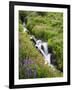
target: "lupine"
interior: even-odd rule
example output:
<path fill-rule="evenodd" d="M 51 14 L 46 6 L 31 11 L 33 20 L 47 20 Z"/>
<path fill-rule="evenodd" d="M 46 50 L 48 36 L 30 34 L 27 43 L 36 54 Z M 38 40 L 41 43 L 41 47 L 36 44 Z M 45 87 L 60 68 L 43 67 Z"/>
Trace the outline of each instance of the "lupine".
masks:
<path fill-rule="evenodd" d="M 36 78 L 37 76 L 37 72 L 36 63 L 35 65 L 34 61 L 30 60 L 32 59 L 27 58 L 25 59 L 21 62 L 23 64 L 21 64 L 23 68 L 24 66 L 24 71 L 25 69 L 24 73 L 25 71 L 25 78 Z M 32 64 L 34 67 L 31 67 Z"/>

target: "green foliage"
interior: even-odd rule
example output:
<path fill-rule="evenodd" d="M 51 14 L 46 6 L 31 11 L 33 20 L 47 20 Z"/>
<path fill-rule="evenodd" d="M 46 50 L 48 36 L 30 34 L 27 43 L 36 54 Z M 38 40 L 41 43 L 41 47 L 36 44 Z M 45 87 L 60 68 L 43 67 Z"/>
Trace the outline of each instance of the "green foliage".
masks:
<path fill-rule="evenodd" d="M 20 11 L 19 12 L 19 19 L 23 18 L 27 16 L 28 12 Z"/>
<path fill-rule="evenodd" d="M 23 32 L 23 27 L 21 23 L 19 23 L 19 32 Z"/>
<path fill-rule="evenodd" d="M 28 18 L 27 27 L 30 31 L 31 33 L 31 34 L 35 35 L 35 37 L 44 41 L 47 41 L 49 45 L 53 48 L 53 51 L 56 56 L 57 69 L 61 70 L 62 72 L 63 68 L 63 15 L 64 14 L 60 13 L 49 12 L 44 15 L 41 15 L 39 11 L 39 14 L 37 16 L 33 16 L 32 18 L 32 16 Z"/>
<path fill-rule="evenodd" d="M 62 72 L 63 68 L 63 45 L 62 47 L 63 43 L 62 40 L 60 40 L 52 38 L 53 39 L 48 39 L 48 43 L 50 47 L 51 46 L 53 48 L 53 52 L 56 56 L 57 69 L 61 70 Z"/>
<path fill-rule="evenodd" d="M 28 67 L 32 69 L 33 71 L 34 65 L 36 65 L 37 73 L 37 77 L 36 75 L 37 78 L 46 77 L 61 77 L 62 75 L 62 73 L 61 73 L 56 70 L 55 69 L 55 73 L 52 68 L 47 65 L 43 64 L 45 63 L 44 59 L 41 54 L 40 54 L 34 46 L 32 42 L 30 41 L 29 36 L 27 33 L 20 32 L 19 35 L 19 58 L 20 62 L 19 60 L 20 64 L 24 59 L 29 58 L 36 64 L 33 64 L 26 67 Z M 20 79 L 25 78 L 26 78 L 25 73 L 25 68 L 24 67 L 20 65 L 19 71 L 21 71 L 19 73 Z"/>
<path fill-rule="evenodd" d="M 22 25 L 22 22 L 20 18 L 19 23 L 20 24 Z"/>
<path fill-rule="evenodd" d="M 63 32 L 63 14 L 61 13 L 51 13 L 49 12 L 44 14 L 39 12 L 38 13 L 36 12 L 25 12 L 21 11 L 23 12 L 20 11 L 19 16 L 26 17 L 27 15 L 28 19 L 27 17 L 27 23 L 26 27 L 27 27 L 31 34 L 35 35 L 35 37 L 44 41 L 47 41 L 49 45 L 53 48 L 53 51 L 56 56 L 57 68 L 58 69 L 62 70 L 63 68 L 63 34 L 62 36 Z M 23 32 L 23 28 L 21 20 L 19 22 L 19 64 L 20 62 L 19 69 L 19 78 L 21 79 L 28 78 L 25 73 L 26 71 L 24 70 L 26 70 L 24 66 L 21 65 L 21 61 L 22 62 L 27 58 L 32 59 L 30 60 L 34 62 L 34 64 L 26 66 L 32 69 L 32 71 L 34 70 L 34 66 L 36 66 L 36 69 L 37 73 L 36 78 L 53 77 L 61 77 L 64 75 L 59 71 L 54 68 L 55 67 L 50 67 L 48 64 L 46 65 L 43 57 L 38 51 L 35 47 L 31 40 L 30 39 L 30 35 L 29 35 L 25 32 Z M 34 78 L 34 76 L 30 77 L 33 78 Z"/>

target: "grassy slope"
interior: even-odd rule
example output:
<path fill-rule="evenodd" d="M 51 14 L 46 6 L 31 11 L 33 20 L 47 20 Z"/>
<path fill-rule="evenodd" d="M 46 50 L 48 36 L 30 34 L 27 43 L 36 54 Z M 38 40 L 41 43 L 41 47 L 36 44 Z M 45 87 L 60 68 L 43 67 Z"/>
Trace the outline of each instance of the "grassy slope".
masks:
<path fill-rule="evenodd" d="M 28 16 L 27 20 L 28 20 L 27 24 L 27 28 L 31 31 L 29 32 L 37 37 L 36 38 L 40 39 L 44 41 L 47 41 L 50 46 L 52 46 L 53 50 L 53 51 L 56 55 L 57 61 L 57 67 L 58 69 L 62 69 L 63 65 L 61 64 L 63 64 L 62 57 L 63 53 L 62 55 L 63 45 L 62 47 L 63 43 L 63 34 L 62 36 L 63 29 L 63 25 L 62 27 L 63 23 L 63 14 L 61 13 L 44 13 L 28 12 L 20 12 L 20 17 L 21 15 L 24 19 L 24 16 Z M 20 23 L 19 26 L 19 64 L 20 62 L 19 67 L 19 78 L 21 79 L 26 78 L 35 78 L 48 77 L 61 77 L 62 75 L 62 73 L 61 73 L 57 70 L 53 68 L 52 68 L 49 66 L 44 64 L 44 58 L 42 56 L 37 50 L 34 46 L 32 42 L 31 40 L 30 42 L 29 36 L 28 34 L 23 32 L 23 29 L 21 21 L 18 23 Z M 34 69 L 36 66 L 36 76 L 34 77 L 34 75 L 33 75 L 30 77 L 28 77 L 27 72 L 26 74 L 27 70 L 27 69 L 31 69 L 31 71 L 34 71 Z M 27 58 L 34 62 L 35 63 L 24 65 L 22 64 L 23 60 L 24 62 L 26 58 Z"/>
<path fill-rule="evenodd" d="M 57 69 L 63 70 L 63 14 L 61 13 L 52 13 L 54 12 L 50 13 L 52 12 L 47 13 L 43 14 L 45 13 L 39 13 L 41 12 L 38 13 L 34 12 L 30 12 L 33 14 L 29 14 L 31 15 L 27 14 L 30 16 L 28 16 L 27 27 L 30 31 L 31 33 L 31 34 L 35 35 L 35 37 L 44 41 L 47 41 L 49 46 L 51 46 L 53 50 L 53 52 L 56 56 Z"/>
<path fill-rule="evenodd" d="M 20 79 L 27 78 L 31 78 L 27 76 L 25 72 L 26 67 L 27 68 L 31 68 L 32 72 L 33 71 L 35 66 L 36 66 L 36 74 L 37 72 L 36 77 L 36 78 L 49 77 L 61 77 L 62 75 L 62 73 L 61 73 L 55 69 L 55 71 L 53 67 L 52 69 L 50 66 L 44 64 L 44 58 L 42 56 L 37 50 L 33 44 L 32 41 L 31 42 L 28 34 L 23 32 L 19 32 L 19 64 L 20 62 L 19 69 L 20 72 L 19 73 L 19 77 Z M 34 63 L 30 65 L 28 64 L 25 68 L 24 65 L 20 64 L 27 58 L 28 58 L 34 62 Z M 33 78 L 34 78 L 34 74 L 33 76 L 30 77 Z M 21 26 L 20 28 L 22 29 Z"/>

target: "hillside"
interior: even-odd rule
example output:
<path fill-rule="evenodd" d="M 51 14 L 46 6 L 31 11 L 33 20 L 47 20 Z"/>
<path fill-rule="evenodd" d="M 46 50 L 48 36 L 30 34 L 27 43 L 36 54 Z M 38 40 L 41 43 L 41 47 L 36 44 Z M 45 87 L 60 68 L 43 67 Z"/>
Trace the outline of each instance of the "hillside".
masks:
<path fill-rule="evenodd" d="M 25 32 L 23 32 L 22 20 L 20 18 L 19 23 L 19 77 L 20 79 L 27 78 L 38 78 L 51 77 L 49 78 L 56 77 L 61 77 L 63 76 L 62 72 L 58 71 L 60 70 L 63 70 L 63 61 L 62 57 L 63 55 L 62 51 L 63 47 L 62 44 L 63 46 L 63 35 L 62 37 L 63 32 L 63 28 L 62 24 L 63 26 L 62 19 L 63 21 L 62 17 L 62 13 L 48 13 L 32 12 L 25 12 L 21 11 L 19 15 L 21 17 L 27 17 L 26 27 L 27 27 L 30 32 L 31 33 L 29 34 Z M 57 63 L 56 67 L 52 67 L 47 64 L 45 64 L 44 58 L 40 53 L 35 47 L 33 43 L 30 39 L 30 35 L 31 34 L 35 35 L 36 38 L 48 42 L 48 44 L 51 48 L 52 46 L 53 52 L 56 56 L 56 61 L 57 59 L 56 63 Z"/>

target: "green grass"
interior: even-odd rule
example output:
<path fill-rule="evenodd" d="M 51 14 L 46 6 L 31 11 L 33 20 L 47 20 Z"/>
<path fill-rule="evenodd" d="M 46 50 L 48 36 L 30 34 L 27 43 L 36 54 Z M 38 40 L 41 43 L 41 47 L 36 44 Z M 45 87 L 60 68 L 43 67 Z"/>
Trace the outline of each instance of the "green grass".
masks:
<path fill-rule="evenodd" d="M 37 51 L 37 50 L 33 44 L 32 41 L 30 41 L 29 35 L 26 33 L 20 32 L 19 35 L 19 62 L 21 63 L 24 59 L 28 57 L 30 59 L 35 63 L 30 66 L 28 64 L 27 68 L 28 67 L 32 69 L 34 68 L 34 65 L 36 65 L 37 73 L 37 77 L 36 75 L 37 78 L 48 77 L 61 77 L 62 75 L 62 73 L 55 69 L 55 71 L 53 70 L 54 69 L 49 66 L 43 63 L 45 63 L 43 56 Z M 26 77 L 25 76 L 25 70 L 24 72 L 25 68 L 24 67 L 20 65 L 20 69 L 19 67 L 20 71 L 19 74 L 20 78 L 19 76 L 20 79 L 24 78 L 28 78 Z"/>
<path fill-rule="evenodd" d="M 27 20 L 27 24 L 26 25 L 30 32 L 30 34 L 36 35 L 35 36 L 35 37 L 44 41 L 48 42 L 48 46 L 49 44 L 52 48 L 55 55 L 56 55 L 57 65 L 56 69 L 53 67 L 50 67 L 47 63 L 46 65 L 43 57 L 40 53 L 35 47 L 33 43 L 30 39 L 30 35 L 24 32 L 23 33 L 23 28 L 21 20 L 19 22 L 19 64 L 20 62 L 19 67 L 19 78 L 22 79 L 27 78 L 31 78 L 27 76 L 25 72 L 26 72 L 27 66 L 29 69 L 30 67 L 33 72 L 36 65 L 36 71 L 37 73 L 36 78 L 41 78 L 48 77 L 52 78 L 53 77 L 62 77 L 63 75 L 64 74 L 59 71 L 60 70 L 64 69 L 63 68 L 63 14 L 61 13 L 49 13 L 51 12 L 47 13 L 33 12 L 21 12 L 20 10 L 20 14 L 19 14 L 21 18 L 21 15 L 25 17 L 28 16 Z M 27 58 L 31 59 L 30 60 L 34 62 L 33 64 L 29 65 L 28 64 L 25 68 L 23 65 L 20 64 Z M 31 77 L 32 78 L 34 78 L 33 74 Z M 57 69 L 60 69 L 58 70 Z"/>
<path fill-rule="evenodd" d="M 53 52 L 56 56 L 57 69 L 62 70 L 63 70 L 63 14 L 61 13 L 47 12 L 49 13 L 44 14 L 46 15 L 42 15 L 39 13 L 40 14 L 37 13 L 36 15 L 32 14 L 31 16 L 28 16 L 27 24 L 27 28 L 30 30 L 31 34 L 36 35 L 34 36 L 38 39 L 40 39 L 44 41 L 48 42 L 48 45 L 52 47 L 53 48 Z"/>

